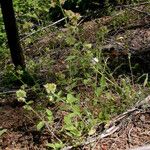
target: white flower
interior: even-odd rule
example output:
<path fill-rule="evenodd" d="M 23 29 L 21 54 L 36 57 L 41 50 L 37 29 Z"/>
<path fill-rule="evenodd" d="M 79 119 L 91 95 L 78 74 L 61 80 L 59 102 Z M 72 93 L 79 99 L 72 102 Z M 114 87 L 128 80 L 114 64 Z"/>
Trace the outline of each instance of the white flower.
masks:
<path fill-rule="evenodd" d="M 56 89 L 56 84 L 52 83 L 48 83 L 44 85 L 45 88 L 47 93 L 50 94 L 51 93 L 55 93 Z"/>
<path fill-rule="evenodd" d="M 92 60 L 92 62 L 94 65 L 98 63 L 99 62 L 98 58 L 94 57 Z"/>
<path fill-rule="evenodd" d="M 20 90 L 17 91 L 16 94 L 18 101 L 23 101 L 24 103 L 26 96 L 27 98 L 26 93 L 25 91 L 20 89 Z"/>

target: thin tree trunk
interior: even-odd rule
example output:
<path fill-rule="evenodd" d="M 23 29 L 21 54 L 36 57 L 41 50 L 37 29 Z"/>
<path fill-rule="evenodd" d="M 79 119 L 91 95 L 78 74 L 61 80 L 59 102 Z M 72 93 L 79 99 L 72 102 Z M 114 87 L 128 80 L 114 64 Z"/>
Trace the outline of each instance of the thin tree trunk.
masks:
<path fill-rule="evenodd" d="M 18 29 L 17 28 L 15 15 L 13 7 L 13 3 L 12 0 L 0 0 L 1 7 L 3 16 L 3 20 L 5 25 L 6 35 L 7 33 L 8 44 L 10 49 L 11 55 L 12 60 L 16 68 L 19 66 L 21 66 L 24 70 L 25 66 L 25 62 L 23 53 L 19 39 Z"/>

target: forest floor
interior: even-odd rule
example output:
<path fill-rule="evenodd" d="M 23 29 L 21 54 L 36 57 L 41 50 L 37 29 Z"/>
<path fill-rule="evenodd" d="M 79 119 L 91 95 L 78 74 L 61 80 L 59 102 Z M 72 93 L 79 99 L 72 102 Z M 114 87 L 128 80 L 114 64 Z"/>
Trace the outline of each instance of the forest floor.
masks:
<path fill-rule="evenodd" d="M 87 140 L 87 144 L 86 142 L 79 148 L 70 148 L 72 149 L 95 150 L 125 150 L 130 148 L 134 148 L 138 146 L 143 146 L 149 144 L 150 144 L 150 111 L 148 110 L 141 109 L 137 110 L 132 112 L 133 113 L 129 112 L 130 113 L 126 115 L 125 119 L 120 119 L 117 123 L 115 127 L 106 134 L 106 137 L 102 137 L 99 135 L 102 135 L 101 130 L 101 125 L 99 126 L 97 130 L 96 135 L 88 139 Z M 45 144 L 48 142 L 49 138 L 49 134 L 45 132 L 41 134 L 35 130 L 34 123 L 34 118 L 30 116 L 29 118 L 22 108 L 20 107 L 2 106 L 0 112 L 0 125 L 3 129 L 7 129 L 6 133 L 1 137 L 0 142 L 1 149 L 6 150 L 46 150 Z"/>
<path fill-rule="evenodd" d="M 97 127 L 95 135 L 86 139 L 79 148 L 69 148 L 71 149 L 94 150 L 123 150 L 143 145 L 150 144 L 150 111 L 149 107 L 145 107 L 141 106 L 136 107 L 126 110 L 126 114 L 123 114 L 112 118 L 108 124 L 106 125 L 101 124 Z M 0 149 L 5 150 L 43 150 L 47 149 L 45 145 L 47 143 L 51 140 L 47 131 L 41 132 L 36 131 L 35 122 L 37 118 L 33 115 L 26 112 L 22 107 L 23 103 L 18 105 L 14 92 L 12 91 L 0 96 L 0 135 L 2 130 L 4 133 L 0 137 Z M 104 50 L 108 51 L 112 49 L 109 54 L 113 60 L 119 57 L 126 56 L 128 52 L 126 52 L 125 46 L 128 45 L 130 52 L 138 58 L 133 61 L 143 61 L 141 65 L 143 70 L 149 72 L 150 70 L 150 59 L 149 55 L 150 49 L 150 14 L 145 14 L 145 8 L 143 11 L 142 7 L 137 10 L 132 10 L 131 15 L 135 13 L 139 13 L 143 14 L 143 18 L 138 20 L 136 19 L 129 24 L 129 26 L 121 27 L 111 31 L 104 45 Z M 90 21 L 83 23 L 82 27 L 84 31 L 82 35 L 88 41 L 94 44 L 95 39 L 97 31 L 101 25 L 108 25 L 112 17 L 102 17 L 102 18 Z M 52 37 L 52 32 L 36 41 L 33 45 L 26 48 L 26 55 L 28 55 L 32 58 L 36 58 L 38 56 L 36 47 L 45 47 L 55 39 L 50 38 L 48 37 Z M 65 64 L 64 63 L 65 56 L 67 52 L 62 50 L 60 56 L 59 60 L 55 66 L 53 71 L 63 70 Z M 146 92 L 145 97 L 149 95 L 149 90 L 145 87 Z M 150 101 L 146 101 L 146 105 L 150 106 Z M 40 73 L 46 78 L 45 72 L 44 74 Z M 1 89 L 6 91 L 4 87 Z M 58 43 L 54 41 L 54 44 Z M 145 98 L 141 98 L 141 102 L 142 100 Z M 30 51 L 32 48 L 32 52 Z M 102 133 L 104 136 L 103 138 Z"/>

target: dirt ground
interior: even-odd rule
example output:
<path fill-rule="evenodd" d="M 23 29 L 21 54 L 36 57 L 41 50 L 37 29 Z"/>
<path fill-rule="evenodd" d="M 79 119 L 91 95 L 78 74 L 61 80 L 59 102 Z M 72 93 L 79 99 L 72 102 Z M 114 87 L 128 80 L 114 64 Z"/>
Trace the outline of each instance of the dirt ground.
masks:
<path fill-rule="evenodd" d="M 3 129 L 7 129 L 7 132 L 3 134 L 0 138 L 0 146 L 2 150 L 42 150 L 46 149 L 46 148 L 45 144 L 48 143 L 49 139 L 49 134 L 45 133 L 41 134 L 40 133 L 36 131 L 36 129 L 34 125 L 34 118 L 32 117 L 33 118 L 28 117 L 23 108 L 19 107 L 5 106 L 1 106 L 0 109 L 0 127 Z M 143 110 L 135 112 L 130 115 L 124 120 L 123 119 L 120 123 L 121 127 L 112 134 L 102 139 L 98 138 L 93 142 L 87 145 L 83 143 L 82 147 L 78 148 L 73 148 L 71 149 L 93 150 L 128 150 L 129 148 L 133 148 L 139 146 L 150 144 L 150 111 L 149 109 L 145 110 L 147 111 Z M 100 134 L 97 128 L 97 130 L 96 135 L 91 138 L 96 138 Z"/>
<path fill-rule="evenodd" d="M 106 138 L 104 138 L 93 143 L 87 148 L 85 149 L 90 150 L 128 150 L 131 148 L 136 148 L 136 147 L 145 145 L 150 144 L 150 123 L 149 121 L 150 117 L 150 113 L 140 113 L 142 114 L 137 114 L 132 116 L 132 117 L 127 119 L 123 124 L 121 129 L 110 136 L 109 136 Z"/>

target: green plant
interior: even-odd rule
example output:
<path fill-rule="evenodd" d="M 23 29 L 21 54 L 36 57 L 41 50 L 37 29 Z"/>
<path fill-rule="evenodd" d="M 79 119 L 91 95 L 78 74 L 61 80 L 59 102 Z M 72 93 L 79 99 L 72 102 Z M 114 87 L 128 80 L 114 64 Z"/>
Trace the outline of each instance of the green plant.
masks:
<path fill-rule="evenodd" d="M 51 103 L 55 103 L 55 105 L 60 104 L 58 103 L 63 102 L 63 108 L 59 107 L 61 108 L 58 109 L 66 111 L 66 115 L 64 117 L 62 127 L 59 132 L 65 134 L 65 139 L 67 135 L 69 139 L 70 137 L 73 141 L 72 145 L 73 144 L 76 145 L 82 142 L 83 138 L 83 133 L 85 133 L 85 131 L 90 132 L 93 126 L 94 120 L 92 117 L 88 118 L 86 117 L 82 117 L 86 114 L 88 114 L 90 117 L 89 112 L 81 110 L 79 103 L 80 103 L 79 96 L 78 98 L 74 97 L 74 95 L 70 93 L 68 93 L 66 97 L 62 97 L 61 94 L 61 90 L 60 92 L 56 92 L 56 85 L 52 83 L 48 83 L 44 85 L 44 86 L 47 93 L 47 98 L 50 104 Z M 39 121 L 38 120 L 37 127 L 36 125 L 38 131 L 39 131 L 45 127 L 47 128 L 51 135 L 52 133 L 55 138 L 56 138 L 54 143 L 50 143 L 46 146 L 50 147 L 54 147 L 52 148 L 56 149 L 64 146 L 64 144 L 51 129 L 55 122 L 54 121 L 54 116 L 52 111 L 51 110 L 44 107 L 40 111 L 36 110 L 33 106 L 32 107 L 33 101 L 26 101 L 27 96 L 25 86 L 23 86 L 16 92 L 17 100 L 25 103 L 24 108 L 25 109 L 29 111 L 32 111 L 37 117 Z"/>
<path fill-rule="evenodd" d="M 42 133 L 44 132 L 49 133 L 47 147 L 51 149 L 60 149 L 68 145 L 72 145 L 75 147 L 81 144 L 87 136 L 92 136 L 96 133 L 97 125 L 102 123 L 107 124 L 111 118 L 111 117 L 119 114 L 127 109 L 131 106 L 143 96 L 143 87 L 149 86 L 148 75 L 147 73 L 140 77 L 144 79 L 143 85 L 137 85 L 133 82 L 134 76 L 132 70 L 133 68 L 130 59 L 130 54 L 128 59 L 131 75 L 126 75 L 114 76 L 114 73 L 117 69 L 113 71 L 108 67 L 109 62 L 109 58 L 102 53 L 101 49 L 109 32 L 112 28 L 116 29 L 121 26 L 128 24 L 129 15 L 127 16 L 122 12 L 111 21 L 111 25 L 106 25 L 99 28 L 96 35 L 96 39 L 95 43 L 90 43 L 85 39 L 81 39 L 79 35 L 80 31 L 78 27 L 78 20 L 81 16 L 79 14 L 69 10 L 62 10 L 65 18 L 67 17 L 66 23 L 67 32 L 58 31 L 58 38 L 62 39 L 62 45 L 56 49 L 52 46 L 40 45 L 40 49 L 31 49 L 31 56 L 27 57 L 27 68 L 31 75 L 35 77 L 34 80 L 37 85 L 30 87 L 26 87 L 24 82 L 22 79 L 22 71 L 18 70 L 16 75 L 15 71 L 11 65 L 7 65 L 7 67 L 3 73 L 3 80 L 7 86 L 19 80 L 24 85 L 16 93 L 18 101 L 24 103 L 24 109 L 28 110 L 29 116 L 36 116 L 35 124 L 38 131 Z M 34 1 L 26 1 L 28 7 L 22 8 L 18 8 L 16 12 L 22 10 L 21 14 L 16 14 L 21 16 L 23 20 L 20 25 L 20 29 L 24 32 L 32 31 L 37 29 L 30 29 L 36 24 L 40 24 L 44 16 L 40 16 L 41 11 L 40 10 L 41 6 L 36 5 L 34 6 Z M 28 90 L 34 95 L 36 93 L 37 97 L 35 101 L 32 100 L 32 97 L 28 97 Z M 24 7 L 25 4 L 16 0 L 17 2 L 15 7 Z M 29 9 L 30 5 L 33 5 L 31 8 L 34 11 L 30 14 L 26 14 Z M 40 12 L 35 18 L 34 14 L 36 10 Z M 64 1 L 57 1 L 59 6 Z M 47 20 L 43 20 L 42 24 L 46 24 Z M 32 42 L 33 38 L 29 38 L 30 42 Z M 46 6 L 47 1 L 44 1 Z M 54 4 L 51 1 L 50 5 Z M 46 14 L 45 9 L 43 13 Z M 38 6 L 39 8 L 33 8 Z M 30 21 L 27 24 L 26 21 Z M 38 1 L 38 3 L 43 3 Z"/>

